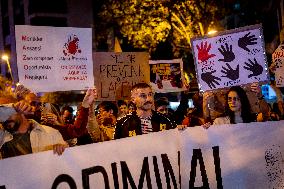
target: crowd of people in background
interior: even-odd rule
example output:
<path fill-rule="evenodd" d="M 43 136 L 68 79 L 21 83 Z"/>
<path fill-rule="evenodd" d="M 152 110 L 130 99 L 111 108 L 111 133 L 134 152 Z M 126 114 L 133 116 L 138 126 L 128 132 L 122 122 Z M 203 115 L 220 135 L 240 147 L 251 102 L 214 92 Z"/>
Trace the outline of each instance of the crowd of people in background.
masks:
<path fill-rule="evenodd" d="M 256 83 L 241 87 L 235 86 L 228 89 L 219 90 L 202 93 L 185 91 L 181 92 L 179 105 L 176 110 L 170 108 L 169 100 L 165 97 L 155 98 L 155 93 L 150 85 L 146 83 L 138 83 L 132 87 L 130 99 L 113 102 L 108 101 L 98 102 L 98 98 L 96 88 L 90 89 L 86 92 L 84 99 L 78 105 L 76 115 L 74 115 L 74 110 L 69 104 L 62 107 L 48 102 L 42 102 L 39 96 L 31 92 L 23 86 L 17 86 L 14 92 L 14 99 L 6 100 L 0 104 L 0 146 L 1 158 L 6 158 L 48 150 L 52 150 L 57 154 L 62 154 L 65 148 L 75 146 L 94 143 L 101 142 L 171 129 L 178 127 L 183 129 L 189 127 L 202 126 L 207 129 L 212 125 L 244 123 L 270 121 L 276 121 L 284 119 L 284 111 L 282 95 L 281 91 L 274 86 L 277 96 L 277 101 L 272 105 L 265 101 L 262 95 L 260 86 Z M 191 98 L 193 102 L 193 107 L 189 107 L 188 102 Z"/>

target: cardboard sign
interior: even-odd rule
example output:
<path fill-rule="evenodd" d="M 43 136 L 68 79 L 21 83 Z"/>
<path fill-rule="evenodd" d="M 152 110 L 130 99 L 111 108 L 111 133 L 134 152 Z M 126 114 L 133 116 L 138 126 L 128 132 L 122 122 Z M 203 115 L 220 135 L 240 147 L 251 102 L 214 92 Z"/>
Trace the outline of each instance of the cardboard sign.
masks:
<path fill-rule="evenodd" d="M 91 28 L 50 27 L 40 26 L 16 25 L 15 28 L 16 41 L 17 61 L 19 80 L 21 84 L 35 92 L 49 92 L 58 91 L 81 90 L 94 86 L 92 53 L 92 33 Z"/>
<path fill-rule="evenodd" d="M 144 52 L 123 52 L 119 53 L 107 52 L 96 52 L 93 54 L 94 60 L 95 86 L 97 87 L 99 98 L 97 99 L 101 101 L 108 100 L 112 101 L 120 99 L 126 99 L 130 97 L 130 91 L 133 85 L 142 82 L 149 83 L 149 59 L 148 61 L 149 54 Z"/>
<path fill-rule="evenodd" d="M 276 86 L 279 87 L 283 87 L 284 85 L 284 45 L 280 45 L 275 51 L 272 55 L 272 61 L 275 67 L 275 76 Z"/>
<path fill-rule="evenodd" d="M 151 60 L 149 61 L 150 69 L 150 79 L 151 85 L 153 88 L 155 92 L 159 93 L 178 92 L 186 90 L 185 84 L 185 80 L 183 72 L 183 63 L 182 59 L 176 59 L 172 60 Z"/>
<path fill-rule="evenodd" d="M 182 188 L 206 188 L 215 189 L 240 188 L 244 189 L 259 188 L 271 188 L 280 189 L 284 187 L 284 165 L 283 161 L 284 155 L 284 121 L 270 122 L 212 126 L 207 131 L 201 127 L 188 128 L 184 131 L 172 130 L 106 142 L 69 148 L 60 156 L 55 155 L 50 151 L 0 160 L 0 188 L 13 189 L 30 188 L 28 189 L 49 188 L 55 189 L 84 188 L 143 188 L 147 189 Z"/>
<path fill-rule="evenodd" d="M 267 64 L 264 45 L 264 42 L 261 25 L 251 26 L 227 31 L 221 33 L 213 37 L 207 36 L 203 38 L 196 38 L 191 41 L 195 60 L 195 64 L 200 90 L 204 91 L 228 87 L 262 81 L 267 81 L 268 77 Z"/>

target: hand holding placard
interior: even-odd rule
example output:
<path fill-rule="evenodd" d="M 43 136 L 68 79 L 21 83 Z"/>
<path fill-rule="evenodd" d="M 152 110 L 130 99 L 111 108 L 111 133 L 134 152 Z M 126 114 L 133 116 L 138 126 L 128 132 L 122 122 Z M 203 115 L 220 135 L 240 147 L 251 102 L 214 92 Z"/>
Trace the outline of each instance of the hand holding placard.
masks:
<path fill-rule="evenodd" d="M 97 90 L 95 86 L 92 90 L 91 88 L 89 89 L 88 89 L 82 102 L 82 106 L 85 108 L 89 108 L 98 97 Z"/>

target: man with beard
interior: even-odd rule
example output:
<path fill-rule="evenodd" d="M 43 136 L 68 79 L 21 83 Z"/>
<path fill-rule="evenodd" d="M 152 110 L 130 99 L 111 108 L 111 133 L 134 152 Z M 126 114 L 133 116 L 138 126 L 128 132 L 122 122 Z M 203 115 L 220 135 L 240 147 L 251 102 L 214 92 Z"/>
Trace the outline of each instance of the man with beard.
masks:
<path fill-rule="evenodd" d="M 5 135 L 2 139 L 2 143 L 4 143 L 1 149 L 1 153 L 3 158 L 5 158 L 34 153 L 48 150 L 52 150 L 59 155 L 61 155 L 67 146 L 58 130 L 42 125 L 41 125 L 35 121 L 27 119 L 22 111 L 18 113 L 15 109 L 10 103 L 6 105 L 0 105 L 0 121 L 4 129 L 6 130 Z"/>
<path fill-rule="evenodd" d="M 135 104 L 137 109 L 133 112 L 123 117 L 117 121 L 115 133 L 115 137 L 116 139 L 128 137 L 145 134 L 152 132 L 156 132 L 171 129 L 176 127 L 175 123 L 167 117 L 153 110 L 154 108 L 154 94 L 152 90 L 151 86 L 145 83 L 138 83 L 132 87 L 131 94 L 131 101 Z"/>

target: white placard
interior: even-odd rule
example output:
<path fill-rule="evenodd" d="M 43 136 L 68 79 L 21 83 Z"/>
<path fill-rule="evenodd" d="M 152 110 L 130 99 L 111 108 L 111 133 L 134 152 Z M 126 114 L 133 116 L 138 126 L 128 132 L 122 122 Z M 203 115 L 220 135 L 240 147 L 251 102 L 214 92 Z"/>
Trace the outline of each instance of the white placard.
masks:
<path fill-rule="evenodd" d="M 284 85 L 284 45 L 279 45 L 279 46 L 272 55 L 272 61 L 275 67 L 275 76 L 276 86 L 279 87 L 283 87 Z"/>
<path fill-rule="evenodd" d="M 44 26 L 15 25 L 15 27 L 17 59 L 19 82 L 35 92 L 49 92 L 58 91 L 81 90 L 94 86 L 92 51 L 92 32 L 91 28 L 52 27 Z"/>
<path fill-rule="evenodd" d="M 151 60 L 149 61 L 150 69 L 150 81 L 151 85 L 155 92 L 159 93 L 178 92 L 185 91 L 186 89 L 185 84 L 185 80 L 183 72 L 183 63 L 182 59 L 175 59 L 171 60 Z"/>
<path fill-rule="evenodd" d="M 203 38 L 196 38 L 191 41 L 194 54 L 196 71 L 200 89 L 201 91 L 214 90 L 212 89 L 224 88 L 239 85 L 268 80 L 268 76 L 267 65 L 261 24 L 242 28 L 235 29 L 220 33 L 216 36 L 207 36 Z"/>
<path fill-rule="evenodd" d="M 172 130 L 100 143 L 69 148 L 60 156 L 55 155 L 51 151 L 0 160 L 0 188 L 13 189 L 30 188 L 28 189 L 49 188 L 67 189 L 72 188 L 128 188 L 150 188 L 157 189 L 171 188 L 182 189 L 198 187 L 214 189 L 243 188 L 241 189 L 262 188 L 267 189 L 271 188 L 280 189 L 284 187 L 284 165 L 283 161 L 284 155 L 284 121 L 270 122 L 212 126 L 207 131 L 201 127 L 188 128 L 184 131 Z"/>

